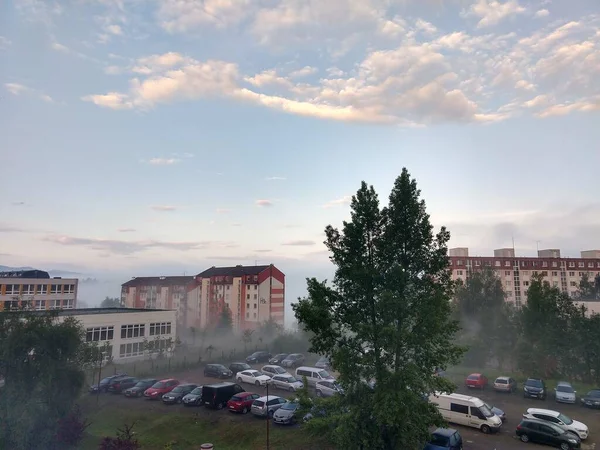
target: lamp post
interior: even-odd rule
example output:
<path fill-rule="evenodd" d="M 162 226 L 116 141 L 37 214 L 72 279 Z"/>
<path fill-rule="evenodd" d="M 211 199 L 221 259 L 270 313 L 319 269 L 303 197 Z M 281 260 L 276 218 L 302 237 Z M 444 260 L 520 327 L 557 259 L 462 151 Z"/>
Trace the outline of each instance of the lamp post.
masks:
<path fill-rule="evenodd" d="M 269 380 L 267 380 L 266 384 L 265 382 L 266 387 L 267 399 L 266 404 L 267 402 L 267 418 L 266 423 L 267 421 L 267 430 L 266 428 L 267 436 L 267 450 L 271 449 L 270 448 L 269 431 L 269 424 L 270 420 L 269 411 L 269 404 L 268 406 L 269 398 Z"/>

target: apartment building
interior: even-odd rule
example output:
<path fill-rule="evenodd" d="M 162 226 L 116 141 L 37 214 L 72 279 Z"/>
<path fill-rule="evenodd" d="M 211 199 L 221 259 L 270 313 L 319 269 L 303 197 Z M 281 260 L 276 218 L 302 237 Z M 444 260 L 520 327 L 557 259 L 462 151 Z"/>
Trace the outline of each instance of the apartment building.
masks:
<path fill-rule="evenodd" d="M 150 353 L 162 350 L 166 352 L 170 350 L 176 338 L 176 312 L 172 310 L 144 309 L 114 308 L 88 308 L 84 309 L 63 310 L 58 312 L 59 320 L 63 320 L 67 317 L 73 317 L 81 323 L 86 332 L 86 341 L 96 343 L 102 348 L 106 343 L 105 360 L 112 357 L 114 362 L 124 362 L 138 359 L 142 359 Z"/>
<path fill-rule="evenodd" d="M 465 281 L 471 272 L 486 267 L 492 268 L 501 280 L 507 296 L 507 301 L 514 302 L 516 306 L 521 306 L 526 299 L 526 293 L 531 281 L 531 277 L 538 274 L 542 274 L 549 283 L 572 296 L 577 292 L 581 279 L 586 274 L 591 281 L 600 275 L 600 250 L 594 250 L 582 251 L 580 258 L 562 257 L 559 249 L 551 249 L 539 250 L 537 257 L 516 257 L 513 248 L 506 248 L 494 250 L 494 256 L 469 256 L 469 248 L 454 248 L 449 250 L 450 261 L 453 279 Z M 600 302 L 585 302 L 586 306 L 593 311 L 600 312 Z"/>
<path fill-rule="evenodd" d="M 0 310 L 5 310 L 22 307 L 38 310 L 57 309 L 76 309 L 77 303 L 78 279 L 69 279 L 57 277 L 51 278 L 48 272 L 33 269 L 17 271 L 0 272 Z"/>
<path fill-rule="evenodd" d="M 132 308 L 174 310 L 176 315 L 176 321 L 180 326 L 184 327 L 188 326 L 188 296 L 197 286 L 194 276 L 162 276 L 158 277 L 135 277 L 122 285 L 121 296 L 121 304 L 128 308 Z"/>

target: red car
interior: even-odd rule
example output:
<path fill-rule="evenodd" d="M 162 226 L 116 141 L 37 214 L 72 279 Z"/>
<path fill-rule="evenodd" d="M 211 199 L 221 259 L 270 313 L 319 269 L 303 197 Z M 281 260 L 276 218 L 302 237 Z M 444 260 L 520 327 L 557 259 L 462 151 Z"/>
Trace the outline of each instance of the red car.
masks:
<path fill-rule="evenodd" d="M 153 385 L 144 392 L 144 396 L 149 399 L 161 399 L 163 395 L 169 392 L 181 383 L 175 379 L 165 379 L 160 381 L 159 381 Z"/>
<path fill-rule="evenodd" d="M 248 392 L 241 392 L 236 394 L 227 402 L 227 406 L 228 410 L 232 412 L 236 412 L 245 414 L 250 411 L 252 404 L 256 399 L 260 398 L 260 395 L 254 393 Z"/>
<path fill-rule="evenodd" d="M 488 379 L 482 374 L 478 373 L 473 373 L 467 377 L 465 383 L 468 388 L 475 388 L 482 389 L 482 390 L 486 387 L 488 383 Z"/>

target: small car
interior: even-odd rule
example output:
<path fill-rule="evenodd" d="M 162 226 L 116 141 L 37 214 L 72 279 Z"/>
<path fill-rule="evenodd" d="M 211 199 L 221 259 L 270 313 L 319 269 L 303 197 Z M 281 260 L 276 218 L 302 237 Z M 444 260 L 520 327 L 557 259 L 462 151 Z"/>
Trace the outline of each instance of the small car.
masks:
<path fill-rule="evenodd" d="M 499 417 L 502 421 L 502 422 L 506 422 L 506 415 L 504 411 L 496 407 L 484 402 L 485 405 L 490 409 L 492 413 Z"/>
<path fill-rule="evenodd" d="M 329 359 L 325 356 L 323 356 L 315 363 L 315 367 L 317 368 L 329 370 L 331 367 Z"/>
<path fill-rule="evenodd" d="M 277 424 L 294 424 L 296 421 L 296 412 L 299 408 L 299 403 L 296 401 L 288 401 L 282 406 L 274 412 L 273 417 L 273 422 Z"/>
<path fill-rule="evenodd" d="M 127 377 L 128 376 L 125 372 L 121 374 L 117 374 L 107 377 L 103 379 L 97 384 L 92 385 L 89 389 L 90 393 L 102 393 L 102 392 L 106 393 L 111 383 L 118 379 Z"/>
<path fill-rule="evenodd" d="M 294 392 L 304 387 L 303 382 L 296 379 L 293 375 L 289 374 L 283 374 L 279 375 L 275 375 L 269 380 L 268 384 L 274 387 L 292 392 Z"/>
<path fill-rule="evenodd" d="M 449 428 L 437 428 L 432 434 L 432 438 L 426 445 L 423 450 L 462 450 L 463 446 L 463 441 L 461 435 L 457 430 Z"/>
<path fill-rule="evenodd" d="M 538 398 L 545 401 L 547 395 L 545 382 L 541 379 L 537 378 L 528 378 L 523 387 L 523 396 L 526 398 Z"/>
<path fill-rule="evenodd" d="M 576 392 L 570 383 L 562 381 L 560 381 L 555 389 L 555 401 L 560 403 L 564 403 L 575 404 L 576 402 Z"/>
<path fill-rule="evenodd" d="M 144 396 L 148 399 L 154 400 L 160 398 L 165 394 L 169 392 L 181 383 L 175 379 L 165 379 L 156 383 L 149 388 L 144 392 Z"/>
<path fill-rule="evenodd" d="M 224 378 L 228 378 L 233 376 L 233 372 L 223 365 L 221 364 L 207 364 L 204 369 L 204 376 L 209 377 Z"/>
<path fill-rule="evenodd" d="M 261 373 L 270 377 L 271 377 L 275 375 L 287 374 L 288 372 L 284 369 L 281 367 L 277 365 L 266 365 L 261 368 Z"/>
<path fill-rule="evenodd" d="M 184 396 L 192 392 L 197 386 L 196 384 L 180 384 L 174 388 L 174 389 L 167 393 L 162 396 L 162 400 L 164 404 L 169 404 L 182 403 Z"/>
<path fill-rule="evenodd" d="M 243 371 L 236 374 L 236 379 L 238 383 L 242 383 L 242 382 L 256 385 L 257 386 L 266 386 L 267 382 L 271 379 L 269 376 L 263 374 L 257 370 L 252 369 L 250 370 Z"/>
<path fill-rule="evenodd" d="M 516 434 L 522 442 L 526 443 L 531 442 L 545 444 L 565 450 L 581 449 L 581 441 L 578 437 L 551 423 L 536 419 L 532 419 L 524 418 L 519 424 L 516 429 Z"/>
<path fill-rule="evenodd" d="M 600 408 L 600 388 L 594 389 L 587 392 L 585 396 L 580 399 L 583 406 L 591 408 Z"/>
<path fill-rule="evenodd" d="M 266 351 L 257 351 L 247 357 L 246 360 L 247 363 L 252 364 L 263 362 L 268 362 L 272 357 L 272 355 Z"/>
<path fill-rule="evenodd" d="M 123 392 L 123 391 L 136 385 L 139 380 L 134 377 L 124 377 L 115 380 L 109 384 L 107 391 L 115 394 L 119 394 Z"/>
<path fill-rule="evenodd" d="M 557 411 L 545 409 L 529 408 L 525 414 L 523 414 L 523 418 L 532 419 L 536 419 L 551 423 L 562 428 L 566 431 L 575 434 L 582 440 L 586 440 L 589 434 L 589 430 L 586 425 L 567 416 Z"/>
<path fill-rule="evenodd" d="M 323 380 L 317 382 L 315 387 L 316 391 L 316 395 L 319 397 L 330 397 L 337 394 L 343 394 L 344 392 L 343 388 L 334 380 Z"/>
<path fill-rule="evenodd" d="M 287 356 L 287 358 L 282 361 L 281 364 L 282 367 L 291 368 L 300 366 L 304 363 L 305 359 L 304 355 L 299 353 L 294 353 L 296 354 L 291 354 Z"/>
<path fill-rule="evenodd" d="M 268 361 L 270 365 L 271 364 L 277 364 L 275 365 L 281 364 L 281 363 L 288 355 L 288 353 L 280 353 L 278 354 L 277 354 Z"/>
<path fill-rule="evenodd" d="M 503 376 L 499 376 L 501 377 L 496 378 L 493 384 L 493 389 L 498 392 L 505 392 L 510 393 L 514 392 L 517 388 L 517 382 L 511 377 Z"/>
<path fill-rule="evenodd" d="M 143 379 L 145 380 L 140 380 L 133 386 L 125 390 L 123 393 L 125 396 L 130 398 L 135 397 L 139 397 L 143 396 L 145 390 L 149 388 L 160 380 L 153 379 Z"/>
<path fill-rule="evenodd" d="M 276 396 L 270 395 L 268 396 L 261 397 L 253 401 L 251 408 L 251 411 L 253 414 L 258 416 L 272 418 L 276 410 L 283 406 L 287 401 L 283 398 Z"/>
<path fill-rule="evenodd" d="M 182 402 L 184 406 L 202 406 L 202 386 L 198 386 L 182 398 Z"/>
<path fill-rule="evenodd" d="M 237 373 L 241 371 L 248 370 L 252 369 L 252 367 L 248 364 L 244 362 L 235 362 L 230 364 L 228 368 L 233 374 Z"/>
<path fill-rule="evenodd" d="M 475 388 L 483 390 L 487 386 L 488 382 L 487 378 L 483 374 L 479 373 L 473 373 L 468 376 L 465 381 L 466 388 Z"/>
<path fill-rule="evenodd" d="M 256 399 L 261 398 L 259 394 L 248 392 L 241 392 L 234 395 L 227 403 L 227 409 L 231 412 L 235 412 L 244 414 L 248 413 L 251 409 L 252 404 Z"/>

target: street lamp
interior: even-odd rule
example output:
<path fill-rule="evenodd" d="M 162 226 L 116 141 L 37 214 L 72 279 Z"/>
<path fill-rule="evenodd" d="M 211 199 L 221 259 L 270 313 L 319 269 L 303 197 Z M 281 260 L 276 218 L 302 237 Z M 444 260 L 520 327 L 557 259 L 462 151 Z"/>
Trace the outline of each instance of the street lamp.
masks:
<path fill-rule="evenodd" d="M 266 419 L 267 425 L 267 430 L 266 428 L 267 436 L 267 450 L 271 449 L 270 448 L 269 431 L 269 424 L 270 420 L 269 411 L 269 383 L 270 380 L 267 380 L 265 384 L 266 386 L 267 400 L 266 398 L 267 410 L 267 421 Z"/>

